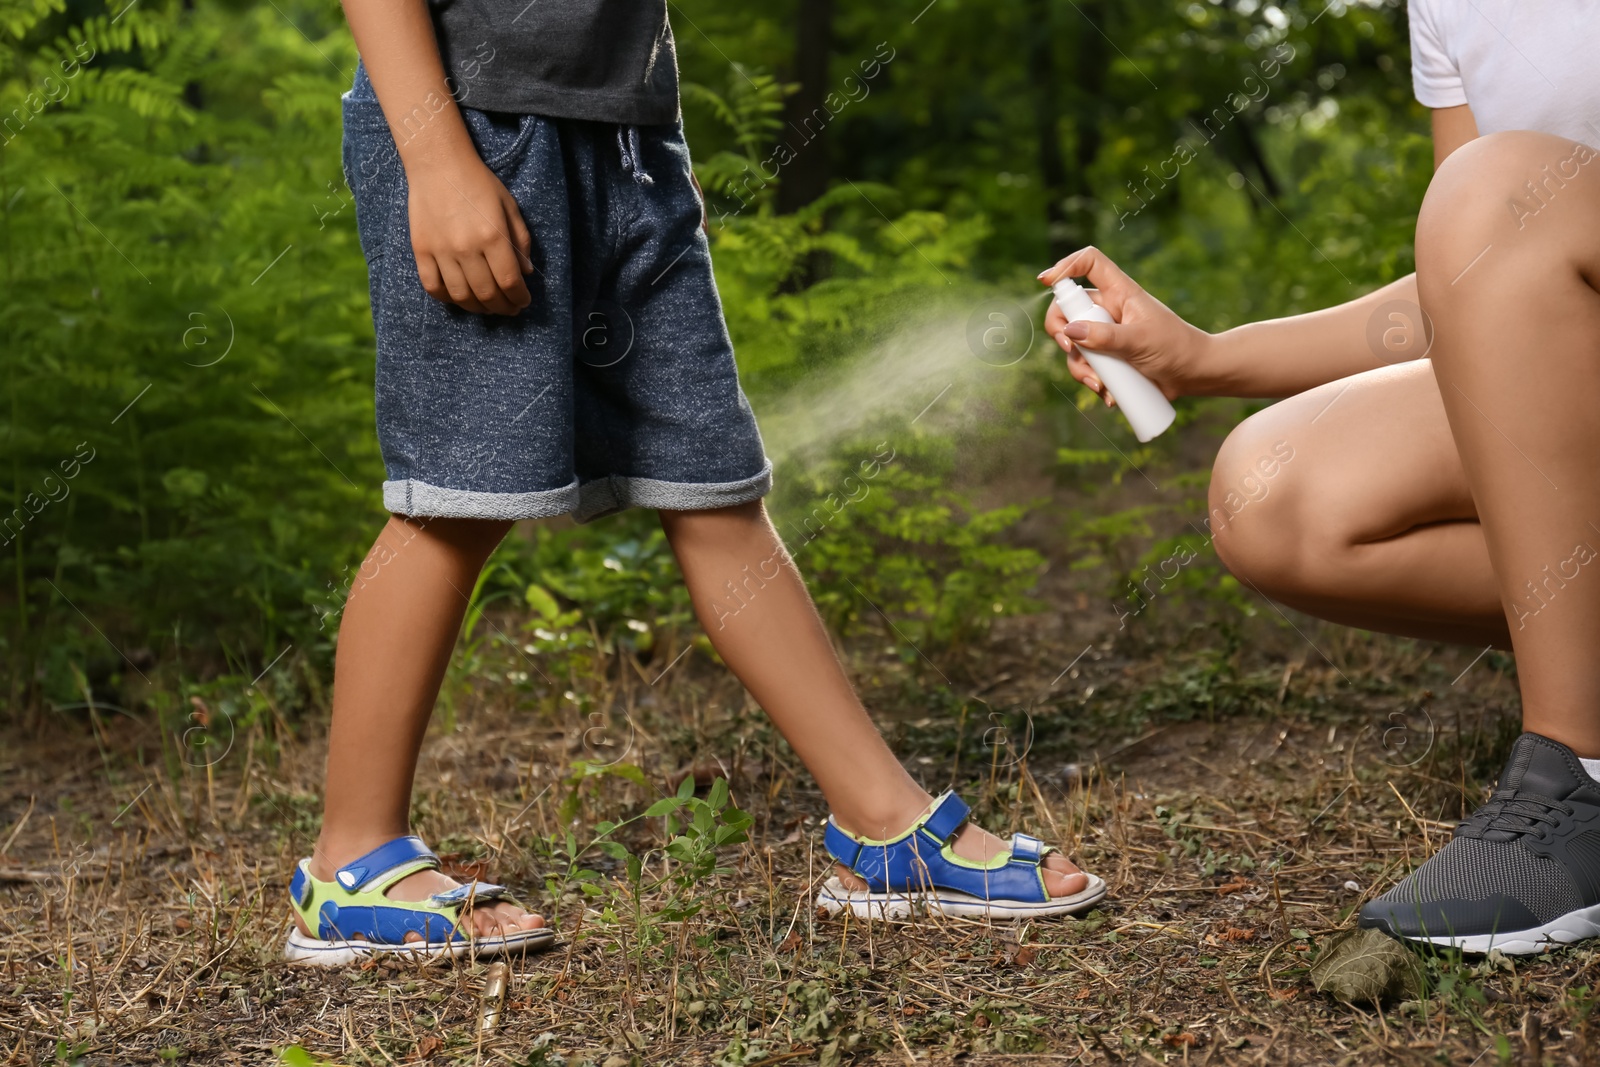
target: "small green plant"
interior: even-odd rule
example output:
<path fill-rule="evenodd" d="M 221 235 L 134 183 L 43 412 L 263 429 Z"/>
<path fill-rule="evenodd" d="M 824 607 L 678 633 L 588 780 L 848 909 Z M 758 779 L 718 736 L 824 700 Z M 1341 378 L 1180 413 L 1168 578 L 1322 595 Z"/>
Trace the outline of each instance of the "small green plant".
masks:
<path fill-rule="evenodd" d="M 656 801 L 646 812 L 645 817 L 665 817 L 665 833 L 669 839 L 662 850 L 671 863 L 662 877 L 647 887 L 643 884 L 643 865 L 636 856 L 628 858 L 628 873 L 636 901 L 642 892 L 670 885 L 672 891 L 658 913 L 664 921 L 680 921 L 701 913 L 711 898 L 705 890 L 706 882 L 732 872 L 731 868 L 719 866 L 718 849 L 747 841 L 752 817 L 732 804 L 729 785 L 723 777 L 714 780 L 706 800 L 695 797 L 693 776 L 686 776 L 675 796 Z"/>
<path fill-rule="evenodd" d="M 546 876 L 547 893 L 556 898 L 574 890 L 591 899 L 606 896 L 609 884 L 602 873 L 584 864 L 590 853 L 604 855 L 622 868 L 623 878 L 609 882 L 613 899 L 600 910 L 605 921 L 617 922 L 622 912 L 628 913 L 635 933 L 634 948 L 641 950 L 664 939 L 663 925 L 691 920 L 717 899 L 714 881 L 732 870 L 720 864 L 719 849 L 747 841 L 752 818 L 732 803 L 728 782 L 718 777 L 705 798 L 696 797 L 694 776 L 686 776 L 674 795 L 658 799 L 636 815 L 620 821 L 603 820 L 594 825 L 594 837 L 581 847 L 571 830 L 563 840 L 548 843 L 552 859 L 564 869 Z M 627 764 L 604 765 L 579 761 L 566 781 L 569 791 L 559 810 L 564 822 L 572 822 L 581 806 L 584 791 L 609 775 L 644 786 L 646 778 L 638 767 Z M 649 819 L 664 819 L 665 844 L 636 853 L 622 839 L 625 831 Z M 659 869 L 651 862 L 659 858 Z"/>
<path fill-rule="evenodd" d="M 700 914 L 716 897 L 710 882 L 732 870 L 719 865 L 718 850 L 724 846 L 743 843 L 753 819 L 732 804 L 728 783 L 720 777 L 714 781 L 706 800 L 696 797 L 694 777 L 687 775 L 674 796 L 661 798 L 634 819 L 665 818 L 666 843 L 658 850 L 665 859 L 662 875 L 646 878 L 646 864 L 652 854 L 639 855 L 628 851 L 613 835 L 625 824 L 599 823 L 596 828 L 604 840 L 597 841 L 599 849 L 624 864 L 639 949 L 662 938 L 661 924 L 683 922 Z M 648 895 L 658 897 L 646 914 L 643 902 Z"/>
<path fill-rule="evenodd" d="M 1175 842 L 1183 858 L 1194 862 L 1202 875 L 1209 878 L 1219 873 L 1243 874 L 1255 871 L 1259 865 L 1250 855 L 1219 852 L 1206 843 L 1205 835 L 1210 827 L 1191 810 L 1178 811 L 1163 805 L 1156 805 L 1153 814 L 1166 836 Z"/>
<path fill-rule="evenodd" d="M 842 632 L 886 624 L 908 661 L 929 650 L 965 644 L 987 632 L 994 619 L 1031 610 L 1038 606 L 1029 596 L 1043 567 L 1043 557 L 1033 549 L 1007 544 L 1008 534 L 1026 512 L 1020 505 L 985 510 L 974 507 L 968 495 L 947 485 L 951 460 L 949 442 L 908 443 L 852 496 L 832 505 L 826 496 L 801 508 L 787 508 L 778 513 L 825 620 Z M 840 484 L 850 468 L 841 460 L 819 466 L 808 478 L 819 495 Z M 842 456 L 871 452 L 860 447 L 840 451 Z"/>
<path fill-rule="evenodd" d="M 651 651 L 655 633 L 689 622 L 694 615 L 676 562 L 654 512 L 635 509 L 594 525 L 565 529 L 538 528 L 527 538 L 511 536 L 494 556 L 497 569 L 490 585 L 522 599 L 538 620 L 534 625 L 551 636 L 534 633 L 535 642 L 547 642 L 551 651 L 570 651 L 585 645 L 572 631 L 590 629 L 599 650 L 610 654 L 619 647 L 638 652 Z"/>

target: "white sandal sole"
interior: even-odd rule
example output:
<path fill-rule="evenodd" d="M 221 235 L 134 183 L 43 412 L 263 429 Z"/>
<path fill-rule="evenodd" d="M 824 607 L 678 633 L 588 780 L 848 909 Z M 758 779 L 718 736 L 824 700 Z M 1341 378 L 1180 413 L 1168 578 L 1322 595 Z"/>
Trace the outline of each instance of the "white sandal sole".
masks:
<path fill-rule="evenodd" d="M 513 934 L 478 938 L 468 941 L 436 942 L 413 942 L 394 945 L 379 944 L 359 939 L 327 941 L 307 936 L 296 927 L 291 927 L 284 949 L 284 958 L 291 963 L 315 966 L 347 966 L 375 956 L 389 956 L 432 960 L 470 956 L 486 957 L 546 949 L 554 944 L 557 934 L 548 927 L 521 931 Z"/>
<path fill-rule="evenodd" d="M 1041 902 L 992 901 L 951 890 L 914 891 L 887 893 L 847 889 L 836 876 L 828 878 L 818 893 L 816 905 L 832 916 L 849 909 L 856 917 L 904 922 L 927 916 L 937 916 L 1000 920 L 1043 918 L 1075 914 L 1090 910 L 1107 895 L 1106 882 L 1092 874 L 1087 874 L 1088 885 L 1078 893 Z"/>

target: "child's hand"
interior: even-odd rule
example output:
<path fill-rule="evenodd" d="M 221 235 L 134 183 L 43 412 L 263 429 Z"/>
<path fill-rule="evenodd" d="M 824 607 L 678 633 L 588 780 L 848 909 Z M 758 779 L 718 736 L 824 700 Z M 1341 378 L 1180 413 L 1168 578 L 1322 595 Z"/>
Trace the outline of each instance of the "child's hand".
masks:
<path fill-rule="evenodd" d="M 1127 361 L 1158 386 L 1170 400 L 1189 391 L 1200 378 L 1211 336 L 1185 321 L 1144 290 L 1095 247 L 1086 247 L 1068 256 L 1038 276 L 1048 286 L 1063 277 L 1087 276 L 1095 288 L 1089 292 L 1094 301 L 1108 310 L 1117 321 L 1111 324 L 1086 321 L 1068 323 L 1059 306 L 1052 302 L 1046 318 L 1046 330 L 1068 356 L 1068 369 L 1075 379 L 1099 394 L 1109 407 L 1114 403 L 1075 343 Z"/>
<path fill-rule="evenodd" d="M 416 168 L 408 167 L 410 231 L 421 286 L 434 298 L 476 313 L 515 315 L 532 302 L 523 275 L 532 270 L 530 233 L 510 192 L 473 152 L 468 151 Z"/>

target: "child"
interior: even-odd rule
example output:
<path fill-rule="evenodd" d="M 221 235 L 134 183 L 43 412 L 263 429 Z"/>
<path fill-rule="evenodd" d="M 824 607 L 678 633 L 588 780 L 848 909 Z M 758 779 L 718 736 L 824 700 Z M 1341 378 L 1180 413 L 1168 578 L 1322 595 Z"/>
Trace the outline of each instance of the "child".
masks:
<path fill-rule="evenodd" d="M 832 809 L 826 843 L 844 867 L 818 900 L 832 909 L 903 911 L 913 898 L 961 913 L 1053 915 L 1087 909 L 1106 887 L 1024 834 L 1007 843 L 964 821 L 966 808 L 953 794 L 934 801 L 897 763 L 852 691 L 798 575 L 761 506 L 772 472 L 742 391 L 715 289 L 699 199 L 679 121 L 675 56 L 665 0 L 549 0 L 443 5 L 433 17 L 419 0 L 344 0 L 363 62 L 344 101 L 344 157 L 368 268 L 378 350 L 377 414 L 390 518 L 344 611 L 337 654 L 323 827 L 312 856 L 300 863 L 290 886 L 296 919 L 285 954 L 291 959 L 338 965 L 374 951 L 422 955 L 484 954 L 549 945 L 554 933 L 496 885 L 454 883 L 407 824 L 418 749 L 478 571 L 515 519 L 573 513 L 581 522 L 631 506 L 656 507 L 700 617 L 722 657 L 770 715 L 817 781 Z M 764 585 L 725 627 L 713 626 L 726 584 L 765 564 Z M 616 347 L 593 351 L 597 323 Z"/>
<path fill-rule="evenodd" d="M 1069 353 L 1075 377 L 1105 395 L 1074 344 L 1126 358 L 1171 395 L 1288 397 L 1237 426 L 1217 457 L 1211 488 L 1212 528 L 1220 559 L 1251 587 L 1314 615 L 1364 629 L 1516 650 L 1524 729 L 1491 798 L 1460 824 L 1445 847 L 1362 911 L 1359 924 L 1414 941 L 1518 954 L 1600 935 L 1600 582 L 1582 573 L 1600 553 L 1600 488 L 1593 459 L 1600 450 L 1600 291 L 1600 90 L 1591 53 L 1600 14 L 1597 0 L 1550 7 L 1412 0 L 1409 6 L 1415 93 L 1432 111 L 1435 171 L 1416 224 L 1416 273 L 1336 307 L 1207 335 L 1175 316 L 1093 248 L 1074 253 L 1041 278 L 1088 274 L 1118 324 L 1067 324 L 1053 313 L 1047 327 Z M 1275 465 L 1291 449 L 1270 491 L 1240 512 L 1226 503 L 1238 486 Z"/>

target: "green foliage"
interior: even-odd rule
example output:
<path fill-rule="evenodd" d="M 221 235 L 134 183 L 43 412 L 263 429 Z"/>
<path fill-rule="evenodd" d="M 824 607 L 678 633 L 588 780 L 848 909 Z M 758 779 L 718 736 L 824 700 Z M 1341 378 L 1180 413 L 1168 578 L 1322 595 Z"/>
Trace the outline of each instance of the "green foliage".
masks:
<path fill-rule="evenodd" d="M 746 842 L 753 818 L 732 804 L 728 784 L 720 777 L 714 780 L 706 800 L 694 796 L 694 778 L 687 775 L 674 796 L 655 801 L 643 815 L 648 818 L 664 818 L 667 841 L 661 851 L 670 862 L 666 873 L 652 882 L 645 879 L 642 858 L 630 855 L 627 859 L 628 878 L 636 901 L 670 885 L 662 903 L 653 908 L 654 919 L 661 922 L 680 922 L 699 914 L 716 897 L 707 889 L 714 879 L 733 873 L 733 869 L 719 865 L 718 849 Z"/>
<path fill-rule="evenodd" d="M 735 148 L 708 154 L 696 165 L 705 190 L 755 203 L 759 209 L 770 214 L 774 185 L 758 178 L 751 182 L 752 170 L 761 164 L 782 125 L 783 97 L 797 87 L 780 83 L 769 73 L 734 62 L 729 65 L 726 94 L 719 94 L 706 86 L 690 82 L 681 86 L 683 104 L 704 106 L 715 121 L 725 126 L 731 134 Z"/>
<path fill-rule="evenodd" d="M 1166 836 L 1175 842 L 1177 855 L 1182 859 L 1194 863 L 1202 877 L 1210 878 L 1219 872 L 1240 874 L 1255 871 L 1257 864 L 1249 855 L 1234 855 L 1230 853 L 1219 853 L 1207 843 L 1206 835 L 1209 825 L 1191 810 L 1177 810 L 1158 804 L 1152 812 Z"/>
<path fill-rule="evenodd" d="M 741 371 L 748 388 L 759 395 L 791 385 L 803 374 L 862 351 L 879 328 L 911 297 L 944 285 L 971 268 L 975 251 L 989 230 L 981 215 L 958 220 L 928 209 L 896 212 L 905 199 L 899 189 L 873 182 L 843 182 L 791 214 L 775 212 L 776 193 L 783 181 L 782 160 L 771 153 L 782 127 L 777 118 L 784 95 L 792 90 L 761 70 L 735 63 L 727 74 L 727 91 L 720 94 L 694 81 L 683 84 L 685 113 L 710 120 L 706 142 L 715 145 L 731 138 L 727 148 L 697 151 L 696 173 L 707 196 L 718 283 L 731 333 L 739 343 Z M 801 284 L 821 257 L 829 266 L 822 276 Z"/>
<path fill-rule="evenodd" d="M 292 1045 L 277 1051 L 278 1060 L 287 1067 L 316 1067 L 327 1062 L 321 1058 L 313 1055 L 299 1045 Z"/>
<path fill-rule="evenodd" d="M 0 45 L 0 122 L 9 117 L 0 154 L 0 258 L 8 286 L 0 330 L 6 394 L 0 401 L 8 572 L 3 604 L 13 701 L 72 693 L 70 663 L 82 663 L 95 689 L 110 696 L 181 649 L 238 649 L 251 677 L 287 644 L 315 648 L 324 640 L 308 603 L 355 561 L 380 516 L 372 488 L 381 475 L 371 425 L 371 338 L 352 212 L 318 219 L 340 177 L 338 94 L 356 56 L 332 3 L 299 7 L 298 29 L 269 5 L 239 9 L 144 1 L 111 15 L 21 20 L 21 5 L 6 9 L 11 38 Z M 86 57 L 69 77 L 59 64 L 68 54 Z M 322 87 L 316 105 L 306 102 L 310 85 Z"/>
<path fill-rule="evenodd" d="M 897 450 L 857 448 L 846 452 L 888 457 L 856 469 L 842 459 L 820 464 L 805 476 L 809 499 L 800 507 L 779 509 L 779 522 L 799 566 L 809 575 L 818 607 L 829 624 L 846 631 L 864 622 L 875 628 L 887 624 L 891 639 L 906 644 L 902 654 L 910 661 L 922 652 L 969 641 L 985 633 L 995 618 L 1034 608 L 1029 596 L 1044 563 L 1037 551 L 1008 544 L 1004 536 L 1021 519 L 1025 508 L 1015 504 L 987 510 L 975 508 L 967 495 L 949 487 L 952 453 L 948 441 L 910 438 Z"/>
<path fill-rule="evenodd" d="M 542 617 L 550 610 L 549 593 L 584 613 L 602 635 L 611 635 L 641 619 L 660 629 L 681 624 L 691 619 L 691 608 L 675 560 L 653 513 L 633 510 L 599 525 L 566 529 L 536 528 L 528 539 L 510 538 L 497 557 L 507 565 L 502 572 Z M 531 591 L 534 584 L 541 586 L 541 592 Z"/>
<path fill-rule="evenodd" d="M 5 368 L 0 407 L 0 653 L 7 659 L 7 707 L 94 700 L 160 708 L 177 729 L 196 694 L 228 721 L 264 714 L 233 698 L 185 687 L 252 678 L 287 646 L 306 693 L 325 672 L 341 603 L 382 516 L 371 390 L 373 343 L 362 258 L 340 162 L 340 102 L 357 58 L 336 3 L 0 0 L 0 362 Z M 858 4 L 835 12 L 829 88 L 853 92 L 819 139 L 798 149 L 826 162 L 826 192 L 796 211 L 778 208 L 790 164 L 770 165 L 775 144 L 796 139 L 783 111 L 793 95 L 794 13 L 715 0 L 689 0 L 674 9 L 688 134 L 711 210 L 717 281 L 757 414 L 813 373 L 867 353 L 914 305 L 983 287 L 1022 294 L 1050 256 L 1094 239 L 1179 312 L 1207 329 L 1333 303 L 1411 270 L 1410 229 L 1431 164 L 1421 111 L 1409 98 L 1403 13 L 1394 1 L 1325 10 L 1318 4 L 942 3 L 911 23 L 901 11 Z M 953 483 L 948 440 L 894 441 L 905 457 L 816 536 L 790 540 L 830 622 L 846 629 L 882 612 L 917 646 L 971 641 L 995 616 L 1024 609 L 1040 560 L 1011 542 L 1023 506 L 981 507 Z M 692 617 L 670 554 L 649 516 L 625 516 L 580 530 L 544 528 L 509 542 L 476 592 L 467 641 L 446 696 L 471 684 L 490 651 L 537 660 L 552 678 L 580 673 L 617 649 L 647 655 Z M 1174 434 L 1144 448 L 1047 359 L 1035 409 L 1064 481 L 1120 486 L 1177 456 Z M 1075 527 L 1084 566 L 1115 565 L 1114 591 L 1146 564 L 1179 514 L 1106 507 Z M 845 450 L 785 469 L 774 511 L 792 532 L 835 494 Z M 1186 568 L 1164 595 L 1238 596 L 1208 561 Z M 1239 413 L 1222 401 L 1183 401 L 1184 422 Z M 1224 125 L 1205 120 L 1249 95 Z"/>
<path fill-rule="evenodd" d="M 551 853 L 564 859 L 564 872 L 547 875 L 547 890 L 556 897 L 574 888 L 589 898 L 612 897 L 600 914 L 604 921 L 619 922 L 619 910 L 628 913 L 633 926 L 634 946 L 640 954 L 667 937 L 666 925 L 688 922 L 717 900 L 716 881 L 734 871 L 720 863 L 719 850 L 746 842 L 753 819 L 733 804 L 728 783 L 718 776 L 705 799 L 695 796 L 695 778 L 688 774 L 673 795 L 662 797 L 628 820 L 596 822 L 592 841 L 580 847 L 575 834 L 569 831 L 564 842 L 551 842 Z M 570 791 L 560 810 L 563 822 L 575 819 L 584 786 L 617 776 L 643 787 L 645 779 L 639 768 L 624 764 L 602 765 L 579 761 L 567 781 Z M 663 844 L 636 852 L 623 841 L 626 830 L 651 819 L 663 819 Z M 591 852 L 607 857 L 622 869 L 621 881 L 607 881 L 600 872 L 582 864 Z"/>

